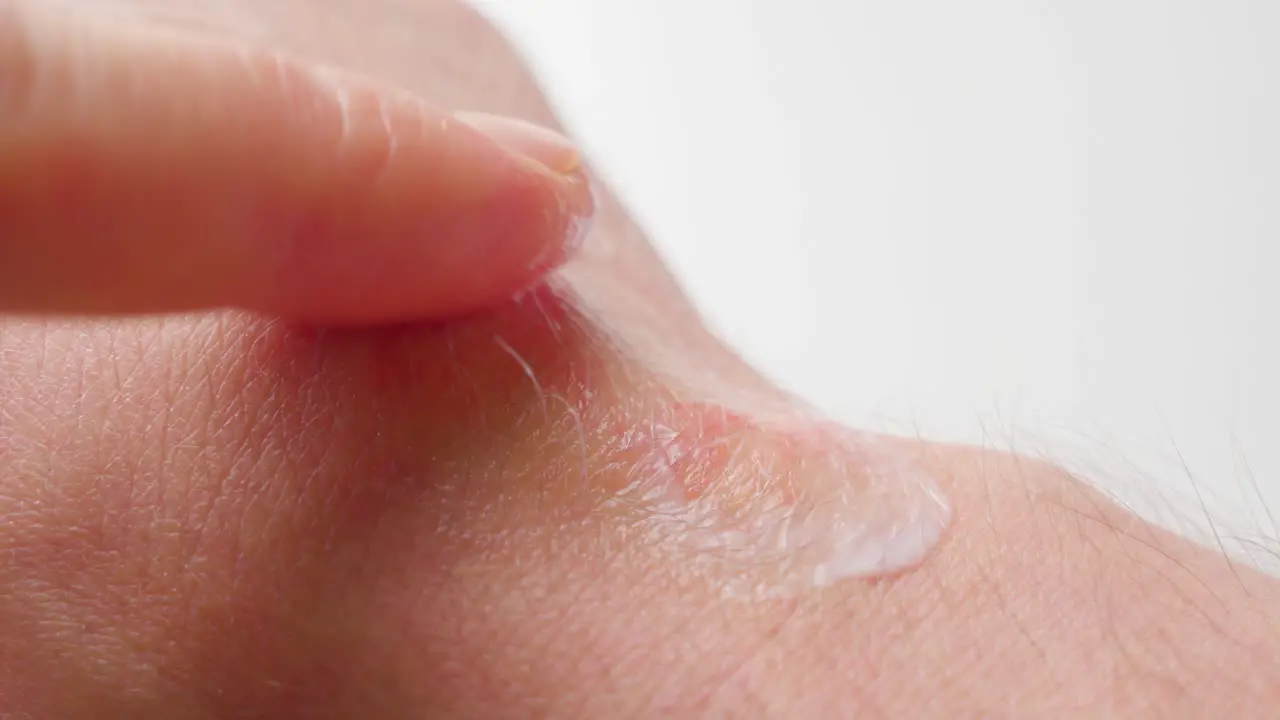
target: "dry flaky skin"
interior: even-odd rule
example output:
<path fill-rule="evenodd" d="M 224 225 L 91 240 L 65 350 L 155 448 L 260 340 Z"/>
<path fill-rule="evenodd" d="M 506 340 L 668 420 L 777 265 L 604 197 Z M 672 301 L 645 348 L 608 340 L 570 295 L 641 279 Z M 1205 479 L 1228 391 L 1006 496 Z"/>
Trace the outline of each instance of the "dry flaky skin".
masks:
<path fill-rule="evenodd" d="M 607 216 L 579 261 L 555 284 L 529 292 L 501 310 L 448 325 L 371 331 L 303 331 L 236 314 L 100 323 L 0 322 L 0 714 L 40 718 L 373 717 L 1270 717 L 1280 699 L 1276 582 L 1147 526 L 1045 465 L 978 450 L 878 439 L 878 457 L 904 458 L 940 483 L 952 506 L 954 524 L 922 568 L 894 577 L 771 596 L 725 592 L 743 571 L 698 561 L 706 552 L 656 531 L 649 492 L 628 492 L 662 442 L 620 439 L 630 430 L 706 417 L 708 401 L 784 413 L 796 407 L 708 336 L 618 205 L 606 198 Z M 528 75 L 483 20 L 451 2 L 276 2 L 200 4 L 201 14 L 301 53 L 382 75 L 451 105 L 554 122 Z M 749 421 L 715 440 L 694 433 L 692 470 L 661 490 L 748 508 L 755 499 L 829 493 L 830 445 L 810 446 L 776 423 Z M 135 2 L 182 15 L 179 3 Z"/>

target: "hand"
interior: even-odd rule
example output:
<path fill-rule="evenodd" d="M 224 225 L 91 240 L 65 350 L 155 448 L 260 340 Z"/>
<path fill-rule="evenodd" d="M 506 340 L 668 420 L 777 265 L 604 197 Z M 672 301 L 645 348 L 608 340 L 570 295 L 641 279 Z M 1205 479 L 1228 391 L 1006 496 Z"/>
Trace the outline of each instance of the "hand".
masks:
<path fill-rule="evenodd" d="M 310 61 L 227 35 L 181 31 L 101 2 L 68 6 L 37 0 L 3 0 L 0 11 L 0 311 L 124 313 L 240 307 L 317 323 L 392 321 L 468 311 L 505 300 L 563 261 L 581 239 L 594 206 L 581 161 L 566 139 L 526 123 L 486 115 L 462 114 L 384 81 Z"/>
<path fill-rule="evenodd" d="M 843 503 L 860 518 L 876 518 L 877 472 L 826 435 L 809 444 L 767 420 L 773 410 L 801 410 L 708 334 L 618 203 L 602 191 L 598 223 L 577 258 L 541 284 L 491 309 L 449 323 L 319 331 L 230 311 L 113 321 L 7 320 L 0 332 L 0 714 L 46 718 L 352 717 L 357 718 L 1269 717 L 1278 701 L 1277 582 L 1144 523 L 1047 464 L 975 449 L 855 434 L 855 445 L 915 464 L 949 498 L 951 526 L 919 567 L 893 575 L 752 594 L 751 584 L 777 590 L 794 570 L 768 552 L 754 565 L 698 545 L 699 536 L 666 533 L 662 511 L 632 483 L 700 494 L 720 511 L 749 518 L 775 501 Z M 556 125 L 528 74 L 490 26 L 458 3 L 442 1 L 249 0 L 217 3 L 134 0 L 132 8 L 189 19 L 305 57 L 352 68 L 441 103 Z M 681 426 L 693 459 L 678 472 L 647 473 L 672 458 L 648 429 L 660 421 Z M 715 407 L 738 410 L 729 427 L 697 424 Z"/>

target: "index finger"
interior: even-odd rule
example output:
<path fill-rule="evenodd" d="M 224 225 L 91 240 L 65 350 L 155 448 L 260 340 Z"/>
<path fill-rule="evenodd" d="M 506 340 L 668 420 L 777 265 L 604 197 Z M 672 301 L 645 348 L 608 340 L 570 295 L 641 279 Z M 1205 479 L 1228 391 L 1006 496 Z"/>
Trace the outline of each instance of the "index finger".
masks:
<path fill-rule="evenodd" d="M 100 15 L 0 0 L 0 310 L 90 313 L 148 312 L 236 306 L 319 322 L 370 322 L 455 313 L 497 302 L 531 283 L 567 256 L 586 228 L 595 206 L 584 168 L 568 141 L 549 131 L 504 118 L 455 115 L 412 95 L 364 78 L 263 51 L 114 20 Z"/>

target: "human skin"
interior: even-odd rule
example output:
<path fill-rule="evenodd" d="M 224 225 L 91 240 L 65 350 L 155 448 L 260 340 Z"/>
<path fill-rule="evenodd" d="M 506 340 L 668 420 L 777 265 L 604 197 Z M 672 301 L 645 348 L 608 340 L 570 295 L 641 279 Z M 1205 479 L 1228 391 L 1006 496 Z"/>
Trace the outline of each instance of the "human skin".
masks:
<path fill-rule="evenodd" d="M 1139 520 L 1049 464 L 981 449 L 882 438 L 877 445 L 927 468 L 951 501 L 953 521 L 935 550 L 915 570 L 774 597 L 725 595 L 724 578 L 645 533 L 639 507 L 600 505 L 626 485 L 637 451 L 617 444 L 618 429 L 692 400 L 756 408 L 794 405 L 709 334 L 619 203 L 602 191 L 602 215 L 580 256 L 550 281 L 495 309 L 450 322 L 322 331 L 236 312 L 116 320 L 8 319 L 0 327 L 0 715 L 41 718 L 389 717 L 816 717 L 1269 717 L 1280 700 L 1280 608 L 1276 581 Z M 519 59 L 483 19 L 455 2 L 303 2 L 187 4 L 154 0 L 132 6 L 212 21 L 208 27 L 369 73 L 454 107 L 522 117 L 553 128 L 557 122 Z M 772 475 L 819 486 L 806 456 L 777 456 Z M 770 482 L 730 458 L 705 483 Z M 735 439 L 749 451 L 776 446 L 775 430 L 765 424 Z"/>

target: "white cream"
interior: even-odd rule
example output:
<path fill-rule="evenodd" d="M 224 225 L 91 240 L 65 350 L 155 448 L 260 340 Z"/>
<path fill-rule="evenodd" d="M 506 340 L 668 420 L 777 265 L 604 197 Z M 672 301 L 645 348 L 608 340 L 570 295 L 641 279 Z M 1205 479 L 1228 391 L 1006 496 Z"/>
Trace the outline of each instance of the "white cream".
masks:
<path fill-rule="evenodd" d="M 681 429 L 659 423 L 635 430 L 629 441 L 647 447 L 644 460 L 634 465 L 629 482 L 616 501 L 640 508 L 660 541 L 712 577 L 722 579 L 725 593 L 772 596 L 793 594 L 857 578 L 870 578 L 904 571 L 921 563 L 939 540 L 950 521 L 951 509 L 934 481 L 889 443 L 819 423 L 792 421 L 780 424 L 742 423 L 725 414 L 728 424 L 703 423 L 699 417 L 683 421 Z"/>

